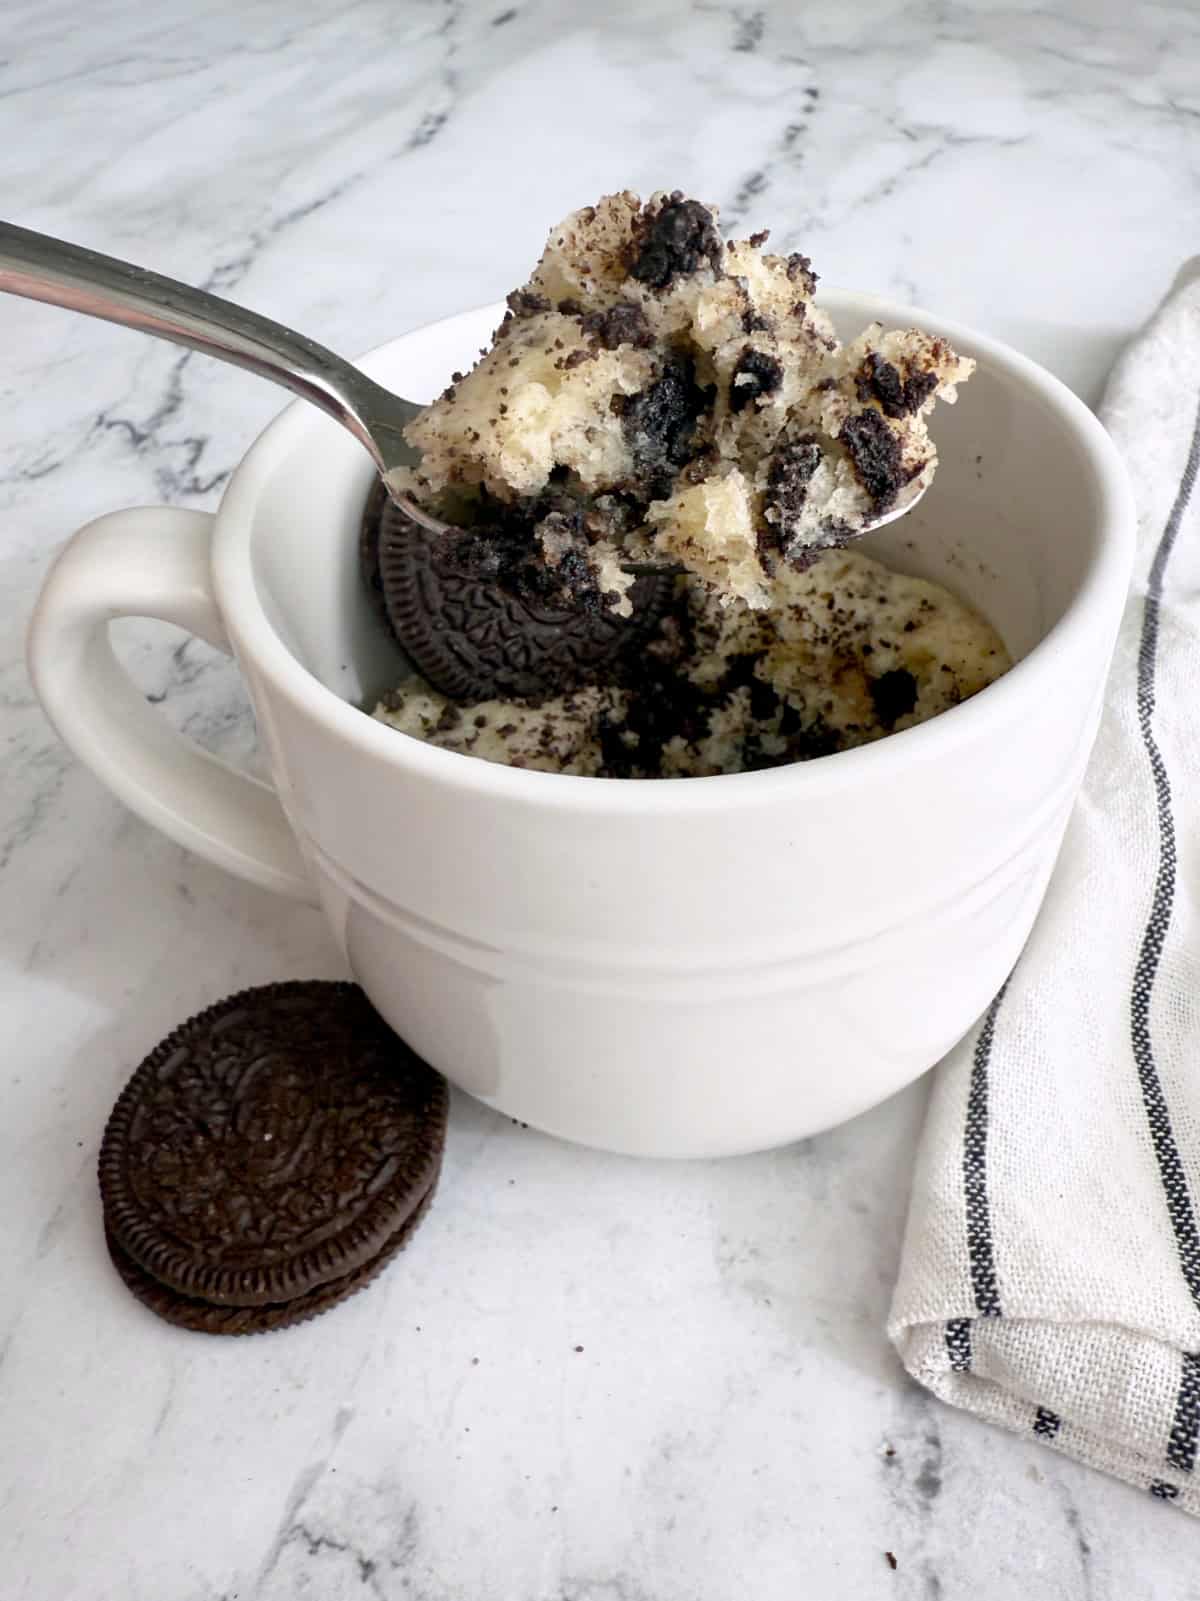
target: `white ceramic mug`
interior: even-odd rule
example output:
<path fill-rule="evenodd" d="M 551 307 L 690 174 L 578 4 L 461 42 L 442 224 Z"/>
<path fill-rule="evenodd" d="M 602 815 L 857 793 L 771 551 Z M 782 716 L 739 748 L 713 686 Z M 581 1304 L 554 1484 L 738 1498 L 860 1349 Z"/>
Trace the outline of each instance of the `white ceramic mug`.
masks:
<path fill-rule="evenodd" d="M 971 702 L 866 748 L 768 772 L 676 781 L 600 780 L 510 769 L 437 749 L 399 734 L 358 710 L 397 675 L 396 652 L 359 586 L 355 542 L 372 468 L 356 441 L 311 407 L 294 404 L 265 431 L 233 475 L 217 515 L 159 508 L 118 511 L 85 527 L 64 551 L 45 586 L 30 629 L 30 668 L 39 697 L 63 739 L 133 810 L 186 846 L 262 886 L 321 904 L 358 980 L 387 1021 L 452 1081 L 503 1112 L 573 1140 L 635 1154 L 710 1155 L 772 1147 L 829 1126 L 879 1102 L 935 1063 L 988 1004 L 1029 935 L 1092 742 L 1132 559 L 1134 512 L 1124 469 L 1101 425 L 1059 381 L 1006 347 L 928 314 L 843 292 L 822 300 L 845 335 L 874 318 L 940 333 L 980 364 L 956 408 L 935 417 L 941 464 L 933 487 L 914 514 L 870 537 L 865 548 L 913 574 L 940 579 L 998 626 L 1018 664 Z M 225 767 L 173 733 L 115 662 L 106 625 L 122 614 L 164 618 L 234 653 L 249 687 L 275 788 Z M 365 358 L 367 372 L 408 396 L 430 396 L 484 344 L 500 313 L 489 307 L 412 333 Z"/>

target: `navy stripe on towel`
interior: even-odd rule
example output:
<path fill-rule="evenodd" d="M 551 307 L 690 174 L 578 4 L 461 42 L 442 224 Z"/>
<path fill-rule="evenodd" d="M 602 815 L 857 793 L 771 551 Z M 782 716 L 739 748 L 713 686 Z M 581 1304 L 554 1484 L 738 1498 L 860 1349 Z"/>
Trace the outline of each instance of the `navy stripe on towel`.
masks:
<path fill-rule="evenodd" d="M 1200 409 L 1198 405 L 1189 452 L 1174 503 L 1155 554 L 1148 579 L 1138 659 L 1136 695 L 1138 722 L 1153 781 L 1159 839 L 1159 853 L 1149 917 L 1142 937 L 1130 1001 L 1131 1046 L 1181 1270 L 1195 1304 L 1200 1309 L 1200 1241 L 1192 1199 L 1155 1060 L 1150 1020 L 1155 983 L 1172 915 L 1176 886 L 1177 855 L 1170 776 L 1153 730 L 1161 603 L 1166 569 L 1200 470 Z M 1200 1420 L 1200 1361 L 1185 1352 L 1176 1410 L 1167 1446 L 1167 1459 L 1172 1466 L 1188 1474 L 1194 1469 Z M 1151 1486 L 1151 1493 L 1170 1500 L 1178 1494 L 1177 1488 L 1160 1481 Z"/>
<path fill-rule="evenodd" d="M 1169 1439 L 1167 1455 L 1171 1465 L 1184 1473 L 1191 1473 L 1195 1466 L 1198 1436 L 1200 1432 L 1200 1354 L 1184 1353 L 1182 1359 L 1182 1375 L 1174 1420 Z"/>
<path fill-rule="evenodd" d="M 1038 1407 L 1035 1416 L 1033 1424 L 1033 1432 L 1040 1437 L 1047 1440 L 1053 1439 L 1057 1434 L 1061 1426 L 1061 1419 L 1059 1415 L 1044 1407 Z"/>
<path fill-rule="evenodd" d="M 955 1319 L 947 1322 L 945 1326 L 945 1342 L 951 1370 L 961 1372 L 969 1372 L 971 1368 L 971 1319 Z"/>
<path fill-rule="evenodd" d="M 963 1171 L 969 1263 L 976 1308 L 980 1316 L 1001 1316 L 1001 1308 L 996 1277 L 990 1212 L 987 1189 L 988 1077 L 997 1017 L 1008 987 L 1007 981 L 993 1001 L 985 1017 L 976 1042 L 967 1105 L 963 1155 Z"/>
<path fill-rule="evenodd" d="M 1165 573 L 1200 467 L 1200 407 L 1179 489 L 1156 552 L 1148 579 L 1137 668 L 1137 716 L 1154 786 L 1159 839 L 1159 854 L 1150 913 L 1141 943 L 1130 1000 L 1131 1047 L 1182 1272 L 1195 1303 L 1200 1308 L 1200 1242 L 1192 1200 L 1175 1139 L 1154 1056 L 1149 1018 L 1155 982 L 1173 908 L 1176 883 L 1176 846 L 1170 778 L 1153 732 L 1160 611 Z"/>

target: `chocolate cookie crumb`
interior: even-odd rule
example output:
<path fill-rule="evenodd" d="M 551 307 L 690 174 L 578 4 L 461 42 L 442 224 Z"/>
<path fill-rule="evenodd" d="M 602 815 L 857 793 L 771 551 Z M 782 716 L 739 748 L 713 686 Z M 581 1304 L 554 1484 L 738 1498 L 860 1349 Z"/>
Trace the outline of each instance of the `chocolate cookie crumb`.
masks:
<path fill-rule="evenodd" d="M 614 402 L 620 400 L 619 412 L 638 474 L 646 480 L 653 498 L 665 498 L 669 493 L 676 474 L 692 458 L 694 437 L 698 420 L 706 408 L 708 396 L 695 382 L 693 363 L 689 357 L 679 357 L 666 366 L 660 378 L 646 389 L 628 397 L 614 397 Z"/>
<path fill-rule="evenodd" d="M 899 442 L 878 411 L 871 409 L 849 416 L 837 437 L 847 450 L 858 476 L 877 510 L 882 512 L 894 501 L 904 479 Z"/>
<path fill-rule="evenodd" d="M 937 377 L 931 372 L 911 373 L 903 379 L 898 368 L 876 353 L 868 354 L 856 378 L 856 392 L 860 401 L 875 399 L 889 418 L 897 419 L 910 415 L 919 409 L 936 387 Z"/>
<path fill-rule="evenodd" d="M 783 379 L 783 367 L 779 360 L 767 353 L 747 345 L 741 353 L 733 369 L 730 386 L 730 409 L 737 414 L 762 396 L 768 396 L 777 390 Z"/>
<path fill-rule="evenodd" d="M 651 348 L 654 343 L 654 336 L 641 306 L 629 301 L 618 301 L 607 309 L 583 314 L 581 325 L 584 333 L 597 339 L 606 350 L 615 350 L 624 344 L 640 348 Z"/>
<path fill-rule="evenodd" d="M 656 211 L 649 213 L 639 229 L 640 237 L 635 243 L 636 253 L 629 270 L 632 277 L 654 288 L 663 289 L 669 286 L 675 277 L 693 274 L 707 262 L 716 277 L 722 276 L 722 242 L 711 211 L 695 200 L 686 199 L 679 190 L 672 192 Z"/>
<path fill-rule="evenodd" d="M 512 291 L 506 298 L 506 305 L 518 320 L 551 310 L 551 304 L 548 298 L 536 292 L 523 288 Z"/>
<path fill-rule="evenodd" d="M 786 259 L 786 269 L 788 278 L 794 282 L 801 281 L 805 283 L 808 294 L 812 295 L 819 280 L 818 276 L 812 269 L 810 258 L 799 252 L 793 252 Z"/>
<path fill-rule="evenodd" d="M 909 669 L 897 668 L 868 680 L 868 688 L 876 715 L 881 725 L 891 732 L 899 719 L 912 713 L 916 706 L 918 693 L 917 681 Z"/>
<path fill-rule="evenodd" d="M 768 469 L 767 487 L 763 499 L 765 530 L 760 536 L 760 548 L 765 539 L 768 548 L 782 548 L 805 503 L 809 483 L 821 460 L 821 448 L 815 437 L 809 435 L 781 446 L 772 456 Z"/>

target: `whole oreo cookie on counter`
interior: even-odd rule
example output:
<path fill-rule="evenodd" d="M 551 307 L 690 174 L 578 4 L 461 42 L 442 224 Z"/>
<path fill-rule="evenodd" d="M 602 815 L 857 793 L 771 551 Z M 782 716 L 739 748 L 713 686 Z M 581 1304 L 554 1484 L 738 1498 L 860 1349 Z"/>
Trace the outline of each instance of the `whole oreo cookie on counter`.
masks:
<path fill-rule="evenodd" d="M 287 1327 L 325 1311 L 368 1283 L 408 1241 L 432 1199 L 441 1163 L 448 1104 L 445 1082 L 391 1031 L 353 984 L 315 981 L 272 985 L 240 993 L 203 1012 L 169 1035 L 142 1063 L 115 1104 L 102 1143 L 98 1168 L 108 1246 L 121 1278 L 140 1301 L 167 1321 L 202 1333 L 252 1333 Z"/>

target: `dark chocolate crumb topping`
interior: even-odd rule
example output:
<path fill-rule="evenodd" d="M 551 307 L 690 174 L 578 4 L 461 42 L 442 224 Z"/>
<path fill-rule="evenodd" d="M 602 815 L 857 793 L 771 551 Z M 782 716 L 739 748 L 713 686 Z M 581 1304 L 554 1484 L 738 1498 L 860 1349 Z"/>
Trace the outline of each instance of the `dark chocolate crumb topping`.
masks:
<path fill-rule="evenodd" d="M 653 638 L 640 651 L 622 656 L 609 681 L 626 692 L 625 714 L 600 713 L 595 730 L 601 751 L 601 776 L 628 778 L 662 777 L 666 749 L 675 739 L 694 746 L 711 732 L 711 718 L 736 695 L 745 693 L 749 717 L 741 738 L 739 765 L 746 772 L 829 755 L 840 748 L 839 736 L 829 729 L 820 713 L 804 713 L 755 673 L 756 656 L 748 653 L 730 658 L 718 683 L 701 687 L 688 676 L 686 663 L 695 651 L 695 623 L 684 592 L 677 591 Z"/>
<path fill-rule="evenodd" d="M 585 334 L 598 340 L 606 350 L 614 350 L 623 344 L 641 348 L 650 348 L 654 343 L 654 336 L 642 308 L 632 301 L 618 301 L 604 310 L 587 313 L 582 316 L 581 326 Z"/>
<path fill-rule="evenodd" d="M 805 285 L 808 294 L 812 295 L 819 280 L 818 276 L 812 269 L 810 258 L 798 252 L 793 252 L 786 259 L 786 269 L 788 278 L 793 282 L 800 281 Z"/>
<path fill-rule="evenodd" d="M 693 363 L 689 357 L 678 357 L 666 365 L 660 378 L 648 388 L 628 397 L 614 397 L 623 420 L 623 430 L 633 457 L 636 475 L 646 482 L 649 498 L 666 498 L 679 471 L 696 455 L 695 435 L 698 421 L 710 403 L 711 393 L 695 383 Z"/>
<path fill-rule="evenodd" d="M 587 559 L 585 548 L 581 545 L 570 548 L 563 553 L 553 571 L 560 581 L 563 595 L 572 599 L 578 609 L 590 615 L 597 615 L 608 608 L 608 598 L 601 593 L 593 570 Z"/>
<path fill-rule="evenodd" d="M 779 712 L 783 702 L 782 698 L 770 683 L 757 676 L 755 669 L 759 657 L 751 652 L 729 657 L 720 685 L 722 695 L 727 697 L 743 686 L 749 691 L 749 708 L 751 717 L 759 721 L 766 721 Z"/>
<path fill-rule="evenodd" d="M 766 316 L 749 305 L 742 315 L 742 327 L 744 332 L 749 333 L 762 331 L 769 332 L 774 332 L 774 325 L 770 317 Z"/>
<path fill-rule="evenodd" d="M 868 687 L 877 718 L 883 727 L 891 731 L 899 719 L 912 713 L 917 703 L 918 686 L 914 676 L 908 669 L 896 668 L 868 680 Z"/>
<path fill-rule="evenodd" d="M 937 381 L 936 375 L 930 372 L 911 372 L 903 378 L 897 367 L 876 353 L 869 353 L 856 377 L 856 391 L 860 401 L 875 399 L 889 418 L 898 419 L 916 412 L 936 387 Z"/>
<path fill-rule="evenodd" d="M 607 599 L 601 593 L 585 554 L 588 542 L 583 530 L 584 512 L 577 499 L 556 488 L 509 505 L 484 497 L 481 521 L 461 531 L 454 545 L 453 558 L 458 570 L 486 584 L 496 585 L 530 604 L 557 607 L 596 616 L 607 608 Z M 540 537 L 548 534 L 560 545 L 569 540 L 576 548 L 565 548 L 555 562 L 546 561 Z"/>
<path fill-rule="evenodd" d="M 783 367 L 779 360 L 768 353 L 747 345 L 740 354 L 732 372 L 730 384 L 730 408 L 735 413 L 743 411 L 750 403 L 776 392 L 783 380 Z"/>
<path fill-rule="evenodd" d="M 551 304 L 548 298 L 536 292 L 523 288 L 512 291 L 506 298 L 507 307 L 518 320 L 551 310 Z"/>
<path fill-rule="evenodd" d="M 655 210 L 645 212 L 639 222 L 634 242 L 634 258 L 629 268 L 630 276 L 654 288 L 665 289 L 677 275 L 693 274 L 707 262 L 716 277 L 722 276 L 722 241 L 711 212 L 698 201 L 687 199 L 677 189 Z"/>
<path fill-rule="evenodd" d="M 879 412 L 871 409 L 849 416 L 837 438 L 846 448 L 856 472 L 877 511 L 884 511 L 893 503 L 904 480 L 899 443 Z"/>
<path fill-rule="evenodd" d="M 778 447 L 770 461 L 763 503 L 765 525 L 759 536 L 760 551 L 764 553 L 773 548 L 782 549 L 793 532 L 805 502 L 809 483 L 821 460 L 822 454 L 820 444 L 814 436 L 807 435 Z"/>

